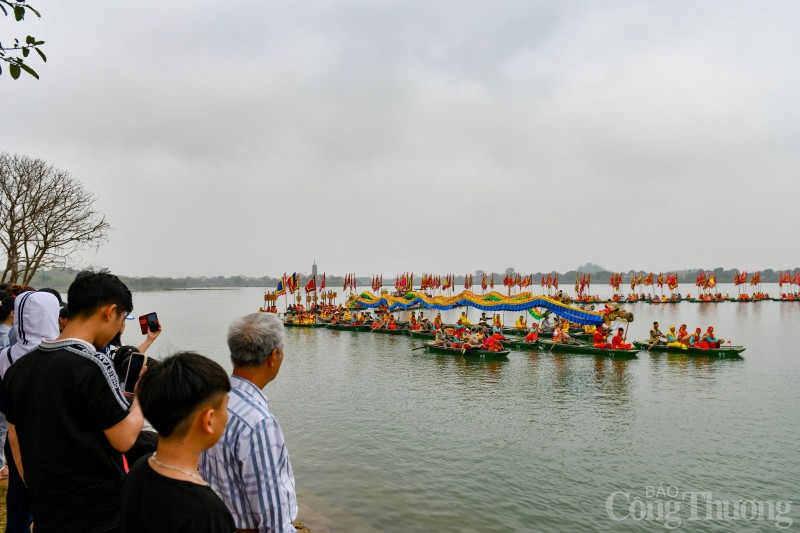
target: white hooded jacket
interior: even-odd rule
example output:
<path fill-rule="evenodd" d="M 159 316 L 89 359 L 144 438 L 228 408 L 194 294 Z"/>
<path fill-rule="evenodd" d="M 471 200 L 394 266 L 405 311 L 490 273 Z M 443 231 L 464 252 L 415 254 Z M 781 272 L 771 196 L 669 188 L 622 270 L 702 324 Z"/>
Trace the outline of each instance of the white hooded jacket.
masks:
<path fill-rule="evenodd" d="M 14 327 L 16 331 L 17 343 L 0 351 L 0 377 L 4 377 L 6 372 L 11 365 L 37 346 L 44 340 L 53 340 L 59 336 L 58 320 L 60 308 L 58 300 L 51 292 L 34 292 L 30 291 L 21 294 L 14 299 Z"/>

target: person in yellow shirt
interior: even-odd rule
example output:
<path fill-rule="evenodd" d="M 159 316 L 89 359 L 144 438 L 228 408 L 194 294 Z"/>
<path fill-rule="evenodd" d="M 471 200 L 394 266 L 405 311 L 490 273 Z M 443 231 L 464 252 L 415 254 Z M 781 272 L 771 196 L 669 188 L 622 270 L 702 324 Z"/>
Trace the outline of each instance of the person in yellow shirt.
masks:
<path fill-rule="evenodd" d="M 502 322 L 500 317 L 500 313 L 496 314 L 493 320 L 493 327 L 496 328 L 502 328 Z"/>
<path fill-rule="evenodd" d="M 462 312 L 460 318 L 462 325 L 467 326 L 471 326 L 472 324 L 467 318 L 466 312 Z"/>
<path fill-rule="evenodd" d="M 526 330 L 527 328 L 527 322 L 523 314 L 517 320 L 515 323 L 515 329 L 520 330 Z"/>

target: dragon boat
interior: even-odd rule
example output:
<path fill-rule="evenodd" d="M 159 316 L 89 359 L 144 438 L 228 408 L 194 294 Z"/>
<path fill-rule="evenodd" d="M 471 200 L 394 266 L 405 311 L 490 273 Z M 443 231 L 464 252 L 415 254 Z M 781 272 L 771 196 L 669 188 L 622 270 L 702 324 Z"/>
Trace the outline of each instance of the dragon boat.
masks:
<path fill-rule="evenodd" d="M 285 321 L 284 324 L 285 327 L 290 327 L 311 328 L 315 328 L 326 327 L 327 324 L 321 322 L 307 323 L 300 323 Z"/>
<path fill-rule="evenodd" d="M 433 353 L 445 354 L 457 356 L 472 357 L 478 357 L 488 359 L 494 358 L 501 359 L 505 359 L 511 351 L 506 349 L 497 352 L 493 351 L 473 348 L 462 351 L 462 348 L 453 348 L 448 346 L 437 344 L 434 342 L 426 342 L 425 347 L 427 350 Z"/>
<path fill-rule="evenodd" d="M 705 349 L 689 347 L 686 348 L 672 347 L 660 344 L 652 345 L 650 343 L 642 341 L 634 341 L 633 344 L 638 348 L 644 351 L 653 352 L 660 352 L 680 355 L 718 358 L 722 359 L 727 358 L 737 359 L 741 358 L 741 353 L 747 349 L 743 346 L 722 346 L 718 348 L 713 348 Z"/>
<path fill-rule="evenodd" d="M 546 351 L 555 351 L 568 353 L 583 354 L 622 359 L 629 358 L 636 358 L 637 354 L 640 350 L 637 348 L 625 349 L 597 348 L 592 345 L 580 343 L 555 342 L 551 340 L 539 339 L 539 346 Z"/>
<path fill-rule="evenodd" d="M 369 331 L 371 326 L 368 324 L 362 324 L 356 325 L 337 323 L 330 323 L 326 324 L 327 328 L 332 330 L 353 331 Z"/>

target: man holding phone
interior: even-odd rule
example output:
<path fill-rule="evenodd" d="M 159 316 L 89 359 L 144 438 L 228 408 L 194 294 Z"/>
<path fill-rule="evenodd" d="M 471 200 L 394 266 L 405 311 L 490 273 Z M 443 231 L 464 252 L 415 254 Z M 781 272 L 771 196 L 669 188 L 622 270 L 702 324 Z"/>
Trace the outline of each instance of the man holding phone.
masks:
<path fill-rule="evenodd" d="M 119 278 L 105 271 L 79 273 L 69 289 L 70 320 L 56 341 L 45 341 L 10 367 L 4 378 L 7 397 L 10 444 L 20 474 L 30 490 L 32 509 L 37 531 L 66 530 L 96 533 L 115 531 L 119 528 L 120 494 L 125 473 L 121 454 L 132 446 L 142 428 L 143 416 L 136 397 L 130 405 L 120 389 L 112 361 L 105 353 L 99 353 L 121 329 L 126 316 L 133 308 L 131 293 Z"/>

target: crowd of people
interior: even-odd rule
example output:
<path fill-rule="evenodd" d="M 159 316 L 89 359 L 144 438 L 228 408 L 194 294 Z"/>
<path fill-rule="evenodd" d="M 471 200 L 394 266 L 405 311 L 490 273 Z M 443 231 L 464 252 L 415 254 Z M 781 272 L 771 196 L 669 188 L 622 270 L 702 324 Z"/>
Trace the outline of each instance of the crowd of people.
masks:
<path fill-rule="evenodd" d="M 133 309 L 132 294 L 118 277 L 104 271 L 80 272 L 68 290 L 67 303 L 56 290 L 14 286 L 0 286 L 0 409 L 8 426 L 1 475 L 8 477 L 6 532 L 54 531 L 107 532 L 293 532 L 298 511 L 294 475 L 281 428 L 269 408 L 263 389 L 278 376 L 284 356 L 284 325 L 275 313 L 254 313 L 235 320 L 228 328 L 227 340 L 233 371 L 230 377 L 213 359 L 194 352 L 180 352 L 159 361 L 144 354 L 161 332 L 161 326 L 150 330 L 140 346 L 122 346 L 121 335 Z M 139 371 L 131 370 L 139 357 L 147 363 Z"/>

